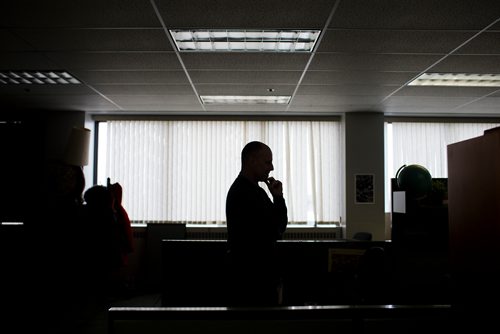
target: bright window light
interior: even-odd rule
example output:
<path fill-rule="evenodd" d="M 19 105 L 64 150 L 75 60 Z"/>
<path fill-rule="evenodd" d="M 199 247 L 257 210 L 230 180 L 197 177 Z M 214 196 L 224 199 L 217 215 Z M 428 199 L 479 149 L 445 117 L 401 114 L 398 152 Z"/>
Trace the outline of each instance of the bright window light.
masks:
<path fill-rule="evenodd" d="M 472 74 L 456 73 L 458 74 L 450 73 L 424 73 L 408 84 L 410 86 L 443 86 L 466 87 L 496 87 L 500 86 L 500 74 Z"/>
<path fill-rule="evenodd" d="M 339 182 L 342 162 L 338 158 L 341 145 L 341 123 L 337 121 L 217 120 L 164 120 L 160 121 L 120 120 L 109 120 L 107 124 L 107 131 L 103 132 L 105 123 L 99 121 L 98 132 L 97 184 L 105 185 L 107 177 L 123 186 L 123 203 L 133 223 L 183 222 L 189 225 L 205 226 L 225 224 L 225 202 L 228 190 L 240 170 L 240 156 L 243 143 L 254 140 L 265 141 L 273 150 L 273 157 L 277 162 L 271 176 L 285 181 L 283 189 L 288 206 L 288 220 L 290 225 L 303 227 L 339 225 L 343 194 Z M 319 176 L 323 183 L 319 188 L 317 182 Z M 308 164 L 303 164 L 304 156 L 308 157 Z"/>
<path fill-rule="evenodd" d="M 189 30 L 173 29 L 169 31 L 179 51 L 184 52 L 310 52 L 312 51 L 321 31 L 319 30 L 214 30 Z"/>
<path fill-rule="evenodd" d="M 228 96 L 204 95 L 199 96 L 204 104 L 288 104 L 290 100 L 291 96 Z"/>
<path fill-rule="evenodd" d="M 68 72 L 64 71 L 58 71 L 50 70 L 48 71 L 0 71 L 0 84 L 39 84 L 37 85 L 50 84 L 52 85 L 57 84 L 81 84 L 81 82 Z"/>

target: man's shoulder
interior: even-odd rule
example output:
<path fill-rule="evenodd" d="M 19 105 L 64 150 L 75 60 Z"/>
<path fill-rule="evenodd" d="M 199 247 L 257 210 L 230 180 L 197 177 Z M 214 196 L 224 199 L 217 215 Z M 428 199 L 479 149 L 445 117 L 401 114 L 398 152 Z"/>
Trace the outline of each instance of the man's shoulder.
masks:
<path fill-rule="evenodd" d="M 233 182 L 230 187 L 228 193 L 228 195 L 236 194 L 242 192 L 246 191 L 245 190 L 248 186 L 243 178 L 244 177 L 238 176 Z"/>
<path fill-rule="evenodd" d="M 260 192 L 262 188 L 259 186 L 254 184 L 243 176 L 239 175 L 235 180 L 229 189 L 227 195 L 227 201 L 232 203 L 237 202 L 242 202 L 249 203 L 255 201 L 256 198 L 260 198 L 261 195 Z"/>
<path fill-rule="evenodd" d="M 238 175 L 231 185 L 230 189 L 235 188 L 251 188 L 252 186 L 251 182 L 241 175 Z"/>

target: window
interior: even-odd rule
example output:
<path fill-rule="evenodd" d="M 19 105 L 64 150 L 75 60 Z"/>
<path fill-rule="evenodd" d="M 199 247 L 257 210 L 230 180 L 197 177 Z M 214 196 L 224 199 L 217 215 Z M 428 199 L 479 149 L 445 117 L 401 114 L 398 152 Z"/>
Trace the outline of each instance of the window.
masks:
<path fill-rule="evenodd" d="M 225 200 L 227 191 L 239 172 L 241 150 L 246 143 L 253 140 L 259 140 L 269 145 L 272 150 L 275 170 L 270 174 L 283 181 L 290 224 L 318 225 L 339 223 L 341 198 L 340 188 L 340 123 L 336 121 L 207 121 L 178 120 L 158 121 L 112 121 L 99 124 L 98 143 L 98 184 L 105 184 L 107 177 L 123 186 L 123 202 L 133 222 L 184 222 L 192 224 L 225 224 Z"/>
<path fill-rule="evenodd" d="M 483 135 L 484 130 L 495 127 L 500 126 L 500 123 L 478 123 L 456 122 L 387 122 L 385 125 L 386 137 L 386 195 L 385 204 L 386 212 L 391 212 L 391 192 L 390 179 L 395 177 L 398 169 L 403 165 L 418 164 L 427 168 L 433 178 L 447 178 L 447 145 L 475 137 Z"/>

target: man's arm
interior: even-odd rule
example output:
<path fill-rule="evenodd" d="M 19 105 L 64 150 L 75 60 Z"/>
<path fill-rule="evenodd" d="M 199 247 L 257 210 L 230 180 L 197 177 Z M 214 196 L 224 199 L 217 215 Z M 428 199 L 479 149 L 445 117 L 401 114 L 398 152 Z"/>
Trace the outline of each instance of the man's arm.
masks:
<path fill-rule="evenodd" d="M 273 216 L 274 214 L 273 220 L 276 225 L 276 230 L 278 234 L 277 238 L 281 239 L 283 234 L 287 227 L 288 222 L 287 211 L 285 200 L 283 196 L 277 196 L 273 198 L 273 205 L 274 209 Z"/>
<path fill-rule="evenodd" d="M 288 221 L 286 204 L 283 195 L 283 190 L 281 181 L 276 180 L 271 177 L 266 180 L 266 184 L 270 192 L 273 197 L 273 220 L 276 225 L 276 230 L 279 238 L 281 238 L 286 229 Z"/>

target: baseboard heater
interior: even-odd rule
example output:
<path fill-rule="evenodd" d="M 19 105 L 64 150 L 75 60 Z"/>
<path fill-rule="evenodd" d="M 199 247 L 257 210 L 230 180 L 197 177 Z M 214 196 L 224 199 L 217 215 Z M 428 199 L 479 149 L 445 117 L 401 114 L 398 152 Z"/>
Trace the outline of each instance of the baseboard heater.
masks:
<path fill-rule="evenodd" d="M 333 240 L 342 238 L 342 231 L 340 227 L 332 227 L 330 228 L 289 228 L 285 233 L 283 237 L 284 240 Z M 227 230 L 224 228 L 188 228 L 187 233 L 187 239 L 198 240 L 227 240 Z"/>
<path fill-rule="evenodd" d="M 334 240 L 343 238 L 341 227 L 330 227 L 289 227 L 282 238 L 285 240 Z M 194 227 L 188 226 L 186 229 L 186 234 L 184 238 L 194 240 L 227 240 L 227 230 L 225 226 L 211 227 L 200 227 L 198 226 Z M 139 239 L 146 238 L 146 226 L 134 226 L 133 233 L 134 238 Z"/>

